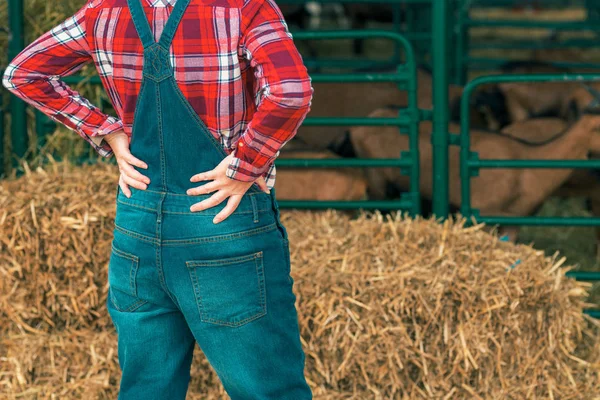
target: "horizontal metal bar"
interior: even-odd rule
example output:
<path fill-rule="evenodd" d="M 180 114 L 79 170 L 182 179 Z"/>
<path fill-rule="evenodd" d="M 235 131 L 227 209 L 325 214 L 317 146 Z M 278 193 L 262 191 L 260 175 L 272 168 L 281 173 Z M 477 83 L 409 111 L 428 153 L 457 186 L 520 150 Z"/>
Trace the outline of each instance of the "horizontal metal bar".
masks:
<path fill-rule="evenodd" d="M 578 280 L 587 281 L 600 281 L 600 272 L 582 271 L 569 271 L 565 274 L 568 276 L 574 278 Z"/>
<path fill-rule="evenodd" d="M 360 83 L 387 82 L 401 82 L 410 80 L 410 75 L 408 71 L 399 71 L 401 72 L 381 73 L 352 73 L 330 74 L 323 74 L 319 73 L 311 74 L 311 78 L 312 82 L 343 83 L 353 82 Z"/>
<path fill-rule="evenodd" d="M 579 169 L 592 168 L 600 168 L 600 160 L 500 160 L 487 159 L 483 160 L 469 160 L 467 163 L 469 168 L 491 168 L 498 169 L 511 168 L 526 169 L 533 168 L 552 169 L 575 168 Z"/>
<path fill-rule="evenodd" d="M 509 62 L 514 61 L 514 60 L 509 59 L 487 58 L 477 57 L 465 57 L 465 63 L 468 64 L 471 70 L 483 70 L 496 69 Z M 551 62 L 551 65 L 561 68 L 582 68 L 591 69 L 600 68 L 600 63 L 573 62 L 558 61 L 554 62 Z"/>
<path fill-rule="evenodd" d="M 400 159 L 398 158 L 380 159 L 348 158 L 324 159 L 292 159 L 279 157 L 275 163 L 277 167 L 299 167 L 322 168 L 336 168 L 340 167 L 344 168 L 361 167 L 412 167 L 413 163 L 412 160 L 405 158 Z"/>
<path fill-rule="evenodd" d="M 584 309 L 583 312 L 584 313 L 589 315 L 594 318 L 599 319 L 600 319 L 600 310 L 590 309 Z"/>
<path fill-rule="evenodd" d="M 498 42 L 474 42 L 469 46 L 469 50 L 479 50 L 500 49 L 509 50 L 507 49 L 518 50 L 549 49 L 562 49 L 576 47 L 586 47 L 595 48 L 600 47 L 600 43 L 594 39 L 579 39 L 577 40 L 567 40 L 560 42 L 547 42 L 543 40 L 539 40 L 531 42 L 526 41 Z"/>
<path fill-rule="evenodd" d="M 511 28 L 533 28 L 572 31 L 583 31 L 587 30 L 592 31 L 600 31 L 600 26 L 592 24 L 590 24 L 583 20 L 579 21 L 544 21 L 522 20 L 514 20 L 504 19 L 500 20 L 480 19 L 463 19 L 461 24 L 471 27 L 488 27 Z"/>
<path fill-rule="evenodd" d="M 600 81 L 600 73 L 568 73 L 564 74 L 494 74 L 478 77 L 467 83 L 465 90 L 471 88 L 470 90 L 477 86 L 485 84 L 516 82 L 575 82 L 596 81 Z"/>
<path fill-rule="evenodd" d="M 360 29 L 362 30 L 320 30 L 300 31 L 296 31 L 295 35 L 293 34 L 294 39 L 305 40 L 327 40 L 350 39 L 358 39 L 383 38 L 402 42 L 410 46 L 405 37 L 394 31 Z"/>
<path fill-rule="evenodd" d="M 476 221 L 490 225 L 508 225 L 521 226 L 525 225 L 530 226 L 576 226 L 585 227 L 600 226 L 600 217 L 541 217 L 537 216 L 525 217 L 486 216 L 476 217 Z"/>
<path fill-rule="evenodd" d="M 303 126 L 382 126 L 407 126 L 413 121 L 408 115 L 402 115 L 397 118 L 380 118 L 358 117 L 308 117 L 303 121 Z"/>
<path fill-rule="evenodd" d="M 392 69 L 397 66 L 398 62 L 392 59 L 384 60 L 375 60 L 353 59 L 332 59 L 322 58 L 314 59 L 306 57 L 303 62 L 308 68 L 329 68 L 344 69 L 351 68 L 367 70 L 368 69 L 380 69 L 387 68 Z"/>
<path fill-rule="evenodd" d="M 63 77 L 60 79 L 64 82 L 68 84 L 78 84 L 84 82 L 92 84 L 102 84 L 101 79 L 99 76 L 95 75 L 90 77 L 86 77 L 79 75 L 72 75 L 74 76 L 69 76 Z"/>
<path fill-rule="evenodd" d="M 326 209 L 330 208 L 343 209 L 386 209 L 390 210 L 399 209 L 403 210 L 412 208 L 413 205 L 411 201 L 407 200 L 393 201 L 375 201 L 371 200 L 349 201 L 315 201 L 293 200 L 278 200 L 280 208 L 316 209 Z"/>

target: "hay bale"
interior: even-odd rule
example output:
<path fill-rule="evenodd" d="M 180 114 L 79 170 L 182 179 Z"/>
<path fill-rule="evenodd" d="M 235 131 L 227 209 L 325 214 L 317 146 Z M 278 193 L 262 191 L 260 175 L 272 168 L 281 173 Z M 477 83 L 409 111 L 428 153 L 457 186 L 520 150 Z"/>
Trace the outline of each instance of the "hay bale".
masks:
<path fill-rule="evenodd" d="M 549 257 L 527 246 L 502 242 L 477 226 L 465 228 L 462 221 L 448 221 L 441 225 L 431 220 L 404 218 L 396 213 L 384 218 L 380 213 L 362 213 L 356 220 L 334 210 L 315 212 L 282 210 L 282 217 L 290 235 L 293 278 L 306 357 L 306 374 L 317 399 L 600 399 L 600 322 L 582 314 L 590 284 L 564 277 L 568 268 L 559 256 Z M 116 399 L 119 376 L 114 329 L 105 308 L 107 288 L 106 277 L 114 220 L 117 167 L 103 163 L 81 168 L 58 162 L 14 181 L 0 182 L 0 396 L 9 399 Z M 196 354 L 188 399 L 222 399 L 227 397 L 204 356 Z"/>

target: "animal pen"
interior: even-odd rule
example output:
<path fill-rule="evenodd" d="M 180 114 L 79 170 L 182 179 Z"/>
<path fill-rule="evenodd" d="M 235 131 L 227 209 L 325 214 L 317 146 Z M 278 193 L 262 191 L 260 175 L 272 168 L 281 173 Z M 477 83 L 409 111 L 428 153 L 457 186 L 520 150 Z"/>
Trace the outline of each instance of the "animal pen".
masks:
<path fill-rule="evenodd" d="M 572 168 L 577 169 L 600 168 L 600 160 L 505 160 L 481 159 L 470 149 L 470 125 L 469 114 L 471 94 L 481 85 L 502 82 L 573 82 L 600 81 L 600 73 L 484 75 L 468 81 L 468 71 L 493 69 L 504 63 L 506 59 L 473 57 L 470 51 L 479 49 L 600 48 L 598 36 L 600 29 L 600 0 L 586 0 L 578 3 L 587 10 L 587 20 L 579 22 L 476 19 L 470 13 L 478 8 L 512 6 L 520 1 L 498 0 L 481 1 L 463 0 L 322 0 L 317 3 L 387 3 L 393 7 L 393 30 L 320 30 L 292 32 L 296 41 L 344 40 L 351 39 L 379 39 L 391 41 L 395 50 L 391 60 L 312 59 L 305 56 L 306 65 L 312 69 L 312 82 L 356 83 L 393 82 L 408 95 L 408 106 L 400 109 L 395 118 L 337 117 L 307 117 L 304 126 L 397 126 L 402 134 L 409 135 L 410 149 L 392 159 L 279 159 L 276 167 L 335 168 L 365 168 L 396 167 L 410 177 L 410 190 L 402 194 L 399 200 L 323 201 L 279 201 L 283 208 L 320 209 L 324 208 L 405 210 L 413 216 L 421 213 L 421 205 L 418 136 L 419 124 L 424 121 L 432 121 L 431 143 L 433 155 L 433 213 L 441 219 L 449 215 L 449 147 L 460 147 L 460 170 L 462 197 L 461 214 L 469 220 L 501 225 L 574 226 L 600 226 L 600 217 L 509 217 L 479 214 L 470 204 L 471 187 L 477 184 L 477 171 L 486 168 Z M 593 33 L 593 38 L 546 42 L 528 40 L 475 42 L 470 39 L 469 31 L 476 27 L 549 29 L 555 31 L 584 31 Z M 23 157 L 30 146 L 24 133 L 27 128 L 26 105 L 12 96 L 9 103 L 0 106 L 0 135 L 2 139 L 9 132 L 14 156 L 7 160 L 0 158 L 0 175 L 7 166 L 17 167 L 17 159 Z M 8 59 L 13 57 L 25 47 L 24 34 L 23 0 L 8 0 L 10 33 Z M 433 109 L 421 109 L 417 103 L 417 65 L 424 62 L 431 64 L 433 75 Z M 465 85 L 461 106 L 461 134 L 449 134 L 449 113 L 448 87 L 450 83 Z M 44 114 L 36 112 L 35 127 L 39 146 L 56 127 Z M 63 79 L 67 84 L 101 85 L 99 77 L 68 76 Z M 579 280 L 600 281 L 599 272 L 574 272 L 569 274 Z M 543 0 L 543 7 L 562 7 L 573 5 L 573 1 Z M 591 69 L 600 68 L 598 64 L 563 62 L 556 65 Z M 303 5 L 309 0 L 277 0 L 279 4 Z M 375 72 L 386 66 L 393 66 L 394 72 Z M 588 314 L 600 319 L 600 311 L 586 310 Z M 10 130 L 5 129 L 5 117 L 10 114 Z M 94 159 L 82 158 L 76 162 L 94 162 Z M 336 69 L 344 72 L 320 72 L 325 69 Z M 4 148 L 0 146 L 0 157 L 4 156 Z"/>

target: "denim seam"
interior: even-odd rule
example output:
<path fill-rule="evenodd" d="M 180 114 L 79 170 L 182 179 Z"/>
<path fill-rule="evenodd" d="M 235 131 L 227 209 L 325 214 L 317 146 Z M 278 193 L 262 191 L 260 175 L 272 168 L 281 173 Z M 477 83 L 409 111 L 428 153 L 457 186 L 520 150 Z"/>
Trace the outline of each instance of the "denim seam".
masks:
<path fill-rule="evenodd" d="M 115 308 L 116 309 L 121 312 L 129 312 L 133 311 L 143 305 L 147 303 L 147 301 L 142 299 L 138 299 L 138 300 L 128 307 L 124 308 L 119 307 L 116 302 L 114 296 L 112 289 L 109 294 L 109 297 L 112 303 L 112 304 Z"/>
<path fill-rule="evenodd" d="M 214 216 L 218 213 L 207 213 L 202 211 L 200 212 L 182 212 L 176 211 L 164 210 L 163 213 L 166 214 L 194 215 L 201 216 Z M 157 210 L 156 208 L 152 208 L 129 202 L 118 199 L 117 201 L 122 204 L 129 206 L 143 209 L 156 212 Z M 270 211 L 270 208 L 259 208 L 255 210 L 241 211 L 235 211 L 235 214 L 251 214 Z"/>
<path fill-rule="evenodd" d="M 134 120 L 136 120 L 137 119 L 141 109 L 140 104 L 143 97 L 144 91 L 147 85 L 147 79 L 144 79 L 143 73 L 142 75 L 142 80 L 140 90 L 138 94 L 138 99 L 137 97 L 134 115 Z M 133 136 L 133 131 L 132 133 L 132 138 Z"/>
<path fill-rule="evenodd" d="M 135 262 L 139 261 L 139 257 L 116 248 L 113 243 L 113 245 L 111 245 L 113 251 L 118 255 L 125 258 L 130 259 L 130 260 Z"/>
<path fill-rule="evenodd" d="M 184 196 L 188 197 L 191 196 L 185 193 L 182 193 L 168 192 L 168 195 L 171 196 Z M 160 194 L 166 193 L 163 191 L 159 191 L 150 189 L 146 189 L 143 191 L 148 192 L 150 192 Z M 258 195 L 263 193 L 266 194 L 266 193 L 259 191 L 257 192 L 247 193 L 244 195 L 253 196 Z"/>
<path fill-rule="evenodd" d="M 164 211 L 164 213 L 171 214 L 178 214 L 203 216 L 213 216 L 217 215 L 217 213 L 211 214 L 213 213 L 193 212 L 186 212 L 168 211 Z M 235 214 L 256 214 L 259 212 L 264 212 L 269 211 L 269 209 L 263 208 L 261 209 L 257 209 L 255 213 L 255 211 L 234 211 Z M 259 222 L 255 220 L 254 222 Z"/>
<path fill-rule="evenodd" d="M 221 266 L 239 263 L 262 257 L 263 251 L 258 252 L 246 255 L 215 260 L 190 260 L 186 261 L 187 268 L 202 266 L 210 267 L 211 266 Z"/>
<path fill-rule="evenodd" d="M 160 240 L 156 238 L 153 238 L 149 236 L 143 235 L 133 231 L 126 229 L 115 224 L 115 229 L 124 234 L 140 240 L 142 240 L 156 245 L 160 244 Z"/>
<path fill-rule="evenodd" d="M 259 221 L 257 205 L 255 197 L 251 197 L 250 199 L 252 204 L 253 220 L 254 223 L 258 223 Z"/>
<path fill-rule="evenodd" d="M 163 191 L 167 191 L 166 174 L 166 164 L 164 146 L 163 126 L 162 115 L 162 106 L 160 94 L 160 86 L 156 83 L 157 108 L 158 129 L 159 135 L 160 156 L 161 162 L 161 175 L 162 183 L 161 181 Z M 164 193 L 161 197 L 161 207 L 164 200 Z"/>
<path fill-rule="evenodd" d="M 183 244 L 192 244 L 216 242 L 224 241 L 251 236 L 256 234 L 263 233 L 276 229 L 276 223 L 272 223 L 272 224 L 257 228 L 245 231 L 215 236 L 185 239 L 167 239 L 161 240 L 129 230 L 120 226 L 115 224 L 115 229 L 124 234 L 153 244 L 165 246 Z"/>
<path fill-rule="evenodd" d="M 111 246 L 112 250 L 117 257 L 120 257 L 125 259 L 130 260 L 131 264 L 127 268 L 129 271 L 129 290 L 128 294 L 133 296 L 137 296 L 137 289 L 136 280 L 137 272 L 139 264 L 139 258 L 136 256 L 118 249 L 112 245 Z"/>
<path fill-rule="evenodd" d="M 235 233 L 206 237 L 186 239 L 166 239 L 162 241 L 162 245 L 191 244 L 205 243 L 226 241 L 234 239 L 246 237 L 261 233 L 267 232 L 272 230 L 276 228 L 276 224 L 273 224 L 247 231 Z"/>

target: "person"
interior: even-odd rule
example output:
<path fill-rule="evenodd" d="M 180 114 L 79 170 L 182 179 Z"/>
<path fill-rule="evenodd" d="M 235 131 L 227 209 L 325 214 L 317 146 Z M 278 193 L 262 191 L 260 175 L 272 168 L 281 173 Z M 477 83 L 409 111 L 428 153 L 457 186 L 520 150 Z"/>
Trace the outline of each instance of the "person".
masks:
<path fill-rule="evenodd" d="M 3 76 L 3 84 L 12 93 L 80 135 L 103 157 L 115 156 L 121 174 L 116 189 L 116 216 L 108 270 L 107 308 L 117 333 L 120 371 L 119 400 L 185 399 L 188 390 L 193 350 L 197 342 L 231 399 L 312 399 L 312 393 L 304 374 L 305 354 L 302 348 L 290 266 L 289 239 L 280 217 L 274 186 L 276 175 L 275 160 L 280 150 L 294 135 L 309 111 L 313 92 L 310 77 L 275 0 L 89 0 L 75 14 L 34 41 L 12 60 Z M 60 79 L 81 69 L 87 62 L 93 62 L 119 118 L 108 115 Z"/>

